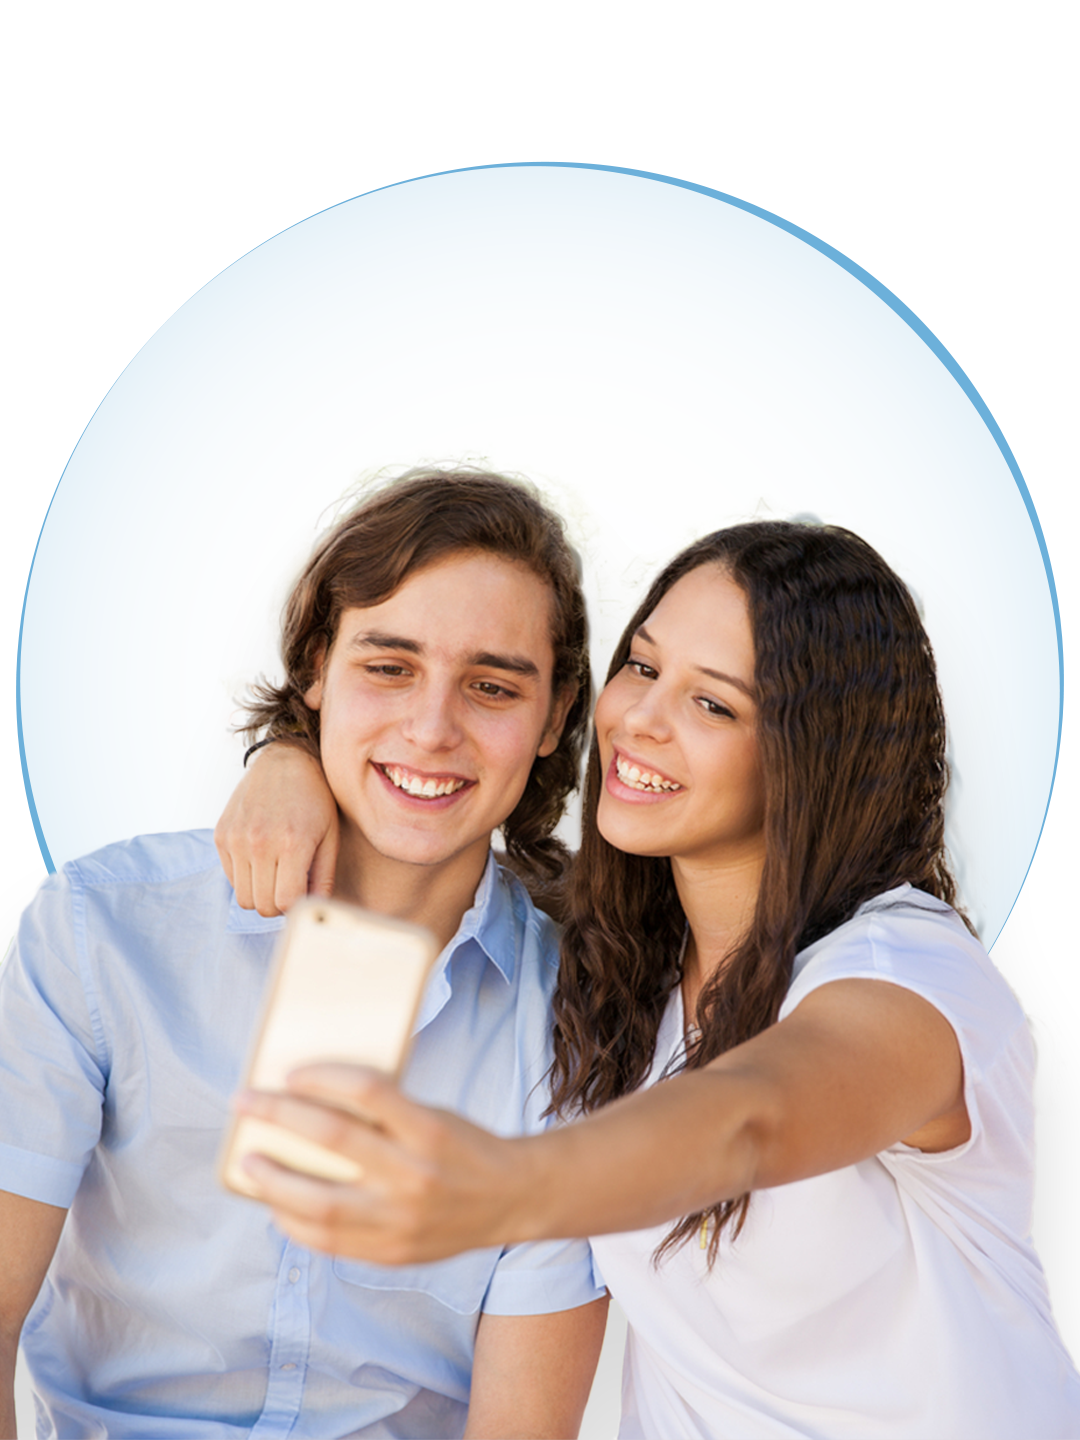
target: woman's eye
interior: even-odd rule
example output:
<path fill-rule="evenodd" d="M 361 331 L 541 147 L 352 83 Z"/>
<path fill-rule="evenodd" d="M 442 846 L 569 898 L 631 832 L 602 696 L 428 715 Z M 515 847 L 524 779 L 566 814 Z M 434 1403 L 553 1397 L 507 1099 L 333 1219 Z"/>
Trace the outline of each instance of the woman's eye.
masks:
<path fill-rule="evenodd" d="M 654 668 L 642 661 L 631 658 L 625 662 L 627 667 L 643 679 L 652 680 L 657 678 L 658 673 Z"/>
<path fill-rule="evenodd" d="M 708 697 L 698 697 L 698 703 L 710 716 L 714 716 L 735 719 L 734 712 L 727 706 Z"/>

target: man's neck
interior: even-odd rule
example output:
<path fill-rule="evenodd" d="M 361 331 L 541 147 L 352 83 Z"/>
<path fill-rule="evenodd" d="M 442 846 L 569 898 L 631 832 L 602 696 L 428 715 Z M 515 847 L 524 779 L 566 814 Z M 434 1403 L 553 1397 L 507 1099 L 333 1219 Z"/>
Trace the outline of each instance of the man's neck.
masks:
<path fill-rule="evenodd" d="M 487 861 L 489 843 L 478 844 L 440 865 L 416 865 L 392 859 L 375 851 L 362 835 L 343 833 L 333 895 L 386 916 L 425 926 L 434 933 L 441 949 L 453 938 L 466 911 L 472 906 Z"/>

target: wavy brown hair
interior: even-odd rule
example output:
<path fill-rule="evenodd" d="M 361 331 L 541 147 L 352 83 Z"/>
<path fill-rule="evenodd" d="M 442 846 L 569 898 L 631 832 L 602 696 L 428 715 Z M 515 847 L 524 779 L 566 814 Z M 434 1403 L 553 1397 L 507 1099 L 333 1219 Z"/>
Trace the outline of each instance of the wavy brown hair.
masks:
<path fill-rule="evenodd" d="M 944 848 L 945 721 L 932 650 L 909 590 L 871 546 L 846 529 L 798 522 L 766 521 L 738 525 L 705 537 L 677 556 L 656 579 L 616 646 L 608 680 L 628 661 L 632 638 L 673 584 L 702 565 L 717 566 L 741 587 L 747 598 L 754 644 L 758 739 L 765 787 L 765 859 L 756 905 L 747 932 L 700 994 L 696 1017 L 701 1037 L 688 1049 L 686 1068 L 698 1068 L 776 1022 L 798 951 L 847 921 L 864 902 L 905 881 L 953 905 L 957 895 Z M 595 1109 L 639 1087 L 650 1070 L 662 1013 L 681 976 L 680 957 L 686 924 L 668 860 L 621 853 L 600 835 L 596 820 L 602 777 L 595 738 L 587 765 L 581 850 L 573 873 L 555 1009 L 553 1108 L 566 1116 Z M 657 1257 L 713 1221 L 708 1259 L 715 1261 L 721 1231 L 730 1224 L 738 1235 L 751 1197 L 744 1195 L 680 1220 L 660 1246 Z"/>
<path fill-rule="evenodd" d="M 502 828 L 508 856 L 528 879 L 542 886 L 560 876 L 568 857 L 564 845 L 551 834 L 579 780 L 581 754 L 591 701 L 587 620 L 578 559 L 566 536 L 563 523 L 525 482 L 483 469 L 414 469 L 364 499 L 319 542 L 287 600 L 282 617 L 281 653 L 286 677 L 280 686 L 261 681 L 252 686 L 244 734 L 292 740 L 319 754 L 319 715 L 302 698 L 316 679 L 319 664 L 332 645 L 344 609 L 373 606 L 387 599 L 413 574 L 457 552 L 486 552 L 526 566 L 548 585 L 551 593 L 551 637 L 554 654 L 553 698 L 569 689 L 575 693 L 556 751 L 535 760 L 523 794 Z"/>

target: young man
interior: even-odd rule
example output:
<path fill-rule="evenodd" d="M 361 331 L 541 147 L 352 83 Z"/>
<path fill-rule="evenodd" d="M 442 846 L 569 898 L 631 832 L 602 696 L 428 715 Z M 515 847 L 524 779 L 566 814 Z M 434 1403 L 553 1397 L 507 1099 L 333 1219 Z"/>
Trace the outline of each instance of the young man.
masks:
<path fill-rule="evenodd" d="M 0 1433 L 14 1434 L 10 1386 L 19 1331 L 51 1433 L 118 1437 L 563 1435 L 576 1433 L 602 1336 L 604 1305 L 584 1246 L 571 1242 L 479 1252 L 429 1266 L 389 1269 L 316 1255 L 281 1236 L 264 1207 L 220 1190 L 213 1173 L 217 1147 L 262 995 L 277 922 L 244 910 L 221 872 L 208 831 L 109 846 L 49 879 L 25 917 L 0 979 L 0 1326 L 5 1370 Z M 251 723 L 319 754 L 341 816 L 335 895 L 431 927 L 444 949 L 426 990 L 405 1085 L 411 1093 L 507 1134 L 541 1127 L 556 947 L 551 926 L 489 854 L 491 831 L 501 824 L 509 852 L 540 870 L 555 863 L 550 833 L 575 778 L 588 701 L 584 606 L 560 524 L 521 486 L 479 472 L 410 475 L 366 501 L 318 547 L 292 594 L 283 619 L 284 685 L 258 689 Z"/>

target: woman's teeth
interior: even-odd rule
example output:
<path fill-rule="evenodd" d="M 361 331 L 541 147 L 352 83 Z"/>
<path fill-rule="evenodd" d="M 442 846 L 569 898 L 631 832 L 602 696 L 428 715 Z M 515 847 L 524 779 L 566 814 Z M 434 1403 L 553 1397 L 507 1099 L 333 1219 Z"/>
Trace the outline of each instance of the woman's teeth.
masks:
<path fill-rule="evenodd" d="M 431 778 L 425 779 L 394 766 L 383 766 L 383 772 L 396 787 L 415 797 L 432 798 L 448 795 L 456 792 L 466 784 L 466 780 L 456 779 L 436 780 Z"/>
<path fill-rule="evenodd" d="M 620 781 L 631 788 L 643 791 L 663 792 L 677 791 L 684 787 L 674 782 L 666 779 L 657 774 L 643 770 L 620 757 L 616 757 L 616 772 Z"/>

